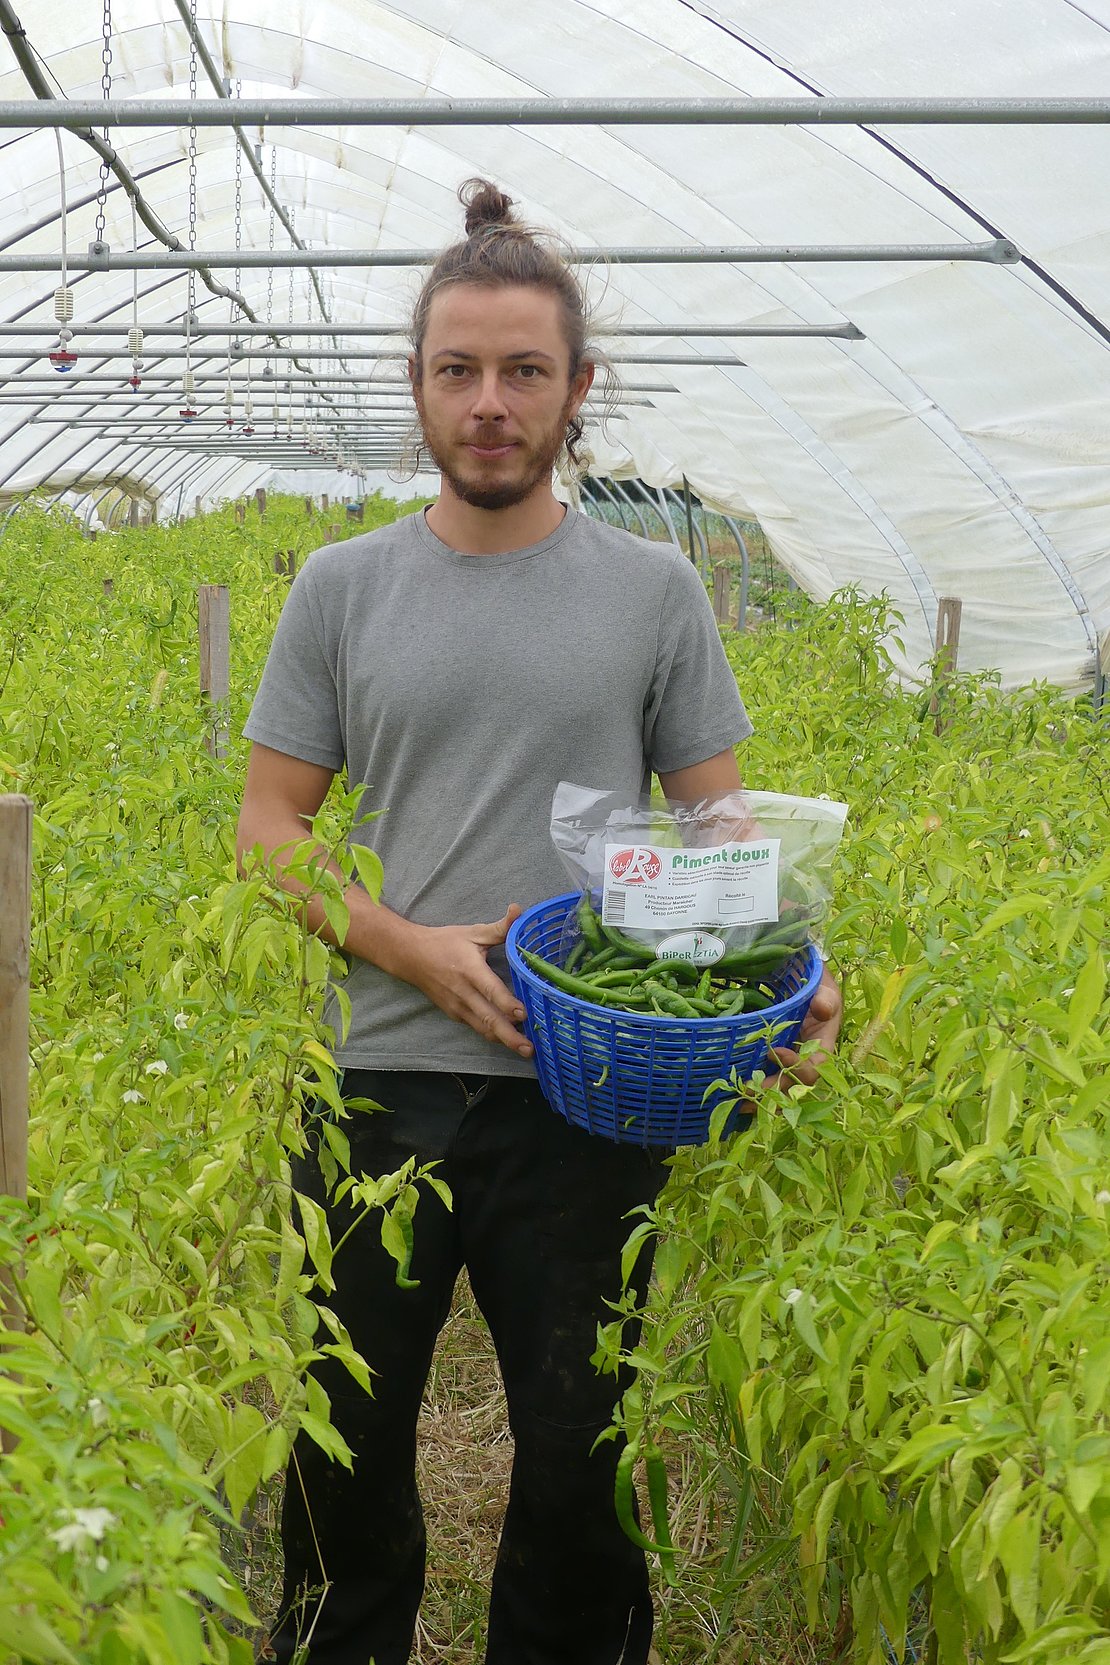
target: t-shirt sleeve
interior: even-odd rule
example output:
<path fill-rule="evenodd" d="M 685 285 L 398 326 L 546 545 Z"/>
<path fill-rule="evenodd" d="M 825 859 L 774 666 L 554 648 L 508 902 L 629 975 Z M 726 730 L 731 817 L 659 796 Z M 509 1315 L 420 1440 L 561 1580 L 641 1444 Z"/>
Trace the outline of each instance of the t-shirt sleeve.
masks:
<path fill-rule="evenodd" d="M 669 772 L 703 762 L 749 737 L 754 732 L 726 655 L 709 598 L 694 564 L 676 557 L 665 591 L 660 617 L 655 672 L 644 711 L 644 750 L 653 772 Z"/>
<path fill-rule="evenodd" d="M 291 587 L 282 610 L 257 693 L 244 728 L 245 737 L 286 754 L 338 771 L 346 759 L 338 699 L 335 656 L 328 649 L 311 560 L 303 567 Z"/>

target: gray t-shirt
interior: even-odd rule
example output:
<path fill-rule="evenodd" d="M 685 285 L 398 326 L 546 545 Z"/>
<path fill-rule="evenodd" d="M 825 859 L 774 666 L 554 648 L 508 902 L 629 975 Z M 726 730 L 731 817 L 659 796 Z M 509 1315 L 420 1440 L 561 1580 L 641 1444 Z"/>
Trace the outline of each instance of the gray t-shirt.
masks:
<path fill-rule="evenodd" d="M 524 908 L 573 887 L 549 836 L 552 796 L 561 779 L 625 794 L 630 801 L 650 789 L 650 773 L 692 766 L 734 745 L 752 733 L 701 578 L 675 547 L 651 543 L 568 510 L 556 532 L 538 544 L 512 553 L 476 556 L 457 553 L 432 534 L 422 512 L 311 555 L 290 589 L 244 733 L 255 742 L 336 771 L 346 764 L 350 786 L 366 783 L 363 810 L 386 811 L 352 836 L 376 849 L 384 865 L 383 902 L 408 919 L 433 926 L 495 921 L 512 901 Z M 351 1004 L 350 1030 L 335 1056 L 345 1066 L 531 1076 L 534 1065 L 443 1013 L 412 986 L 354 958 L 345 985 Z M 507 980 L 504 951 L 495 949 L 488 963 Z M 325 1016 L 337 1028 L 334 996 Z"/>

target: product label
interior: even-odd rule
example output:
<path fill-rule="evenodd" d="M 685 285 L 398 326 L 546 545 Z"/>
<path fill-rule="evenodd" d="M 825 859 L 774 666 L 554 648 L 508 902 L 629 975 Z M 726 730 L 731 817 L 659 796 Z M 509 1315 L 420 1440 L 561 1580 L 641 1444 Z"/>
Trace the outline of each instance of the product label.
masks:
<path fill-rule="evenodd" d="M 656 957 L 661 960 L 682 959 L 696 965 L 705 966 L 715 964 L 726 952 L 726 944 L 722 938 L 706 931 L 681 931 L 668 936 L 655 944 Z"/>
<path fill-rule="evenodd" d="M 601 920 L 611 926 L 673 931 L 773 922 L 779 918 L 778 876 L 780 839 L 763 840 L 684 849 L 667 846 L 606 844 Z"/>

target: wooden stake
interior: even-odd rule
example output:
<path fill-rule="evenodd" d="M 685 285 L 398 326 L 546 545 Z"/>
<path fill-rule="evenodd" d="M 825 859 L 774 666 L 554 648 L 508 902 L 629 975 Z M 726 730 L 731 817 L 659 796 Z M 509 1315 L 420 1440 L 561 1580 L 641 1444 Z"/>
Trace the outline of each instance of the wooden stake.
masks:
<path fill-rule="evenodd" d="M 309 496 L 304 496 L 304 503 L 306 516 L 311 517 L 314 512 L 314 508 L 313 499 Z"/>
<path fill-rule="evenodd" d="M 276 575 L 285 577 L 291 581 L 296 573 L 296 557 L 294 549 L 289 549 L 283 552 L 278 550 L 273 556 L 273 569 Z"/>
<path fill-rule="evenodd" d="M 939 599 L 935 644 L 935 668 L 930 710 L 934 718 L 934 731 L 938 736 L 943 732 L 947 721 L 942 708 L 947 685 L 957 670 L 959 637 L 963 603 L 957 598 L 943 597 Z"/>
<path fill-rule="evenodd" d="M 102 590 L 105 598 L 111 598 L 114 593 L 114 579 L 111 577 L 102 578 Z"/>
<path fill-rule="evenodd" d="M 130 501 L 129 522 L 131 527 L 138 527 L 140 524 L 140 506 L 138 498 L 132 497 Z"/>
<path fill-rule="evenodd" d="M 29 1074 L 29 978 L 30 898 L 33 804 L 29 798 L 19 794 L 0 796 L 0 1193 L 25 1200 L 27 1192 L 27 1133 Z"/>
<path fill-rule="evenodd" d="M 230 608 L 228 587 L 223 585 L 202 585 L 198 591 L 198 614 L 200 689 L 211 728 L 204 741 L 209 755 L 220 761 L 226 755 L 228 739 L 228 707 L 230 688 Z"/>
<path fill-rule="evenodd" d="M 22 795 L 0 796 L 0 1193 L 26 1201 L 29 1097 L 29 1025 L 30 907 L 33 801 Z M 8 1331 L 23 1330 L 24 1317 L 12 1276 L 14 1268 L 0 1266 L 0 1314 Z M 14 1441 L 6 1434 L 0 1437 L 0 1450 L 12 1450 Z"/>
<path fill-rule="evenodd" d="M 243 524 L 245 520 L 245 504 L 241 501 L 237 501 L 235 505 L 235 512 L 236 520 L 239 524 Z"/>
<path fill-rule="evenodd" d="M 195 514 L 198 518 L 202 512 L 202 499 L 200 494 L 195 494 Z"/>
<path fill-rule="evenodd" d="M 713 603 L 715 615 L 719 624 L 727 626 L 731 624 L 730 613 L 731 581 L 731 572 L 726 563 L 720 562 L 714 565 L 713 574 Z"/>
<path fill-rule="evenodd" d="M 337 541 L 340 535 L 341 527 L 339 523 L 331 523 L 329 530 L 329 536 L 328 541 L 331 542 Z"/>
<path fill-rule="evenodd" d="M 264 517 L 266 509 L 266 491 L 264 487 L 257 487 L 255 493 L 255 499 L 260 517 Z"/>
<path fill-rule="evenodd" d="M 330 505 L 329 495 L 324 493 L 321 500 L 323 513 L 327 513 Z"/>

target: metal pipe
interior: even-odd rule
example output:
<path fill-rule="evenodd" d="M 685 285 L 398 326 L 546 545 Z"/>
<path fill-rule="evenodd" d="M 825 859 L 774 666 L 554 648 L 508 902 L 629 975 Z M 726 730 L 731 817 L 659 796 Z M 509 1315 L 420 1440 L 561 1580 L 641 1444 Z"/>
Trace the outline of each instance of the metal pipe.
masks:
<path fill-rule="evenodd" d="M 228 127 L 241 124 L 260 127 L 339 126 L 362 127 L 553 125 L 896 125 L 1018 123 L 1099 123 L 1110 120 L 1110 98 L 807 98 L 637 99 L 377 99 L 257 98 L 236 100 L 233 115 L 224 99 L 55 100 L 48 108 L 9 100 L 0 102 L 0 128 Z M 4 9 L 24 34 L 4 0 Z"/>
<path fill-rule="evenodd" d="M 864 332 L 852 323 L 825 326 L 809 325 L 762 326 L 756 325 L 683 326 L 630 326 L 594 329 L 590 335 L 599 338 L 685 337 L 692 338 L 817 338 L 865 340 Z M 191 339 L 196 343 L 207 337 L 251 338 L 255 337 L 296 338 L 323 335 L 334 337 L 404 337 L 408 326 L 348 322 L 324 325 L 312 324 L 203 324 L 194 331 Z M 57 335 L 57 323 L 45 320 L 40 324 L 0 324 L 0 336 L 28 337 Z M 73 335 L 127 336 L 129 325 L 69 324 Z M 184 340 L 184 329 L 180 324 L 163 321 L 143 324 L 147 337 L 171 334 Z"/>
<path fill-rule="evenodd" d="M 624 512 L 616 498 L 600 477 L 590 476 L 591 484 L 596 491 L 600 491 L 616 509 L 620 522 L 621 528 L 627 530 Z"/>
<path fill-rule="evenodd" d="M 622 487 L 619 481 L 611 478 L 610 482 L 614 491 L 628 506 L 638 522 L 643 536 L 646 540 L 651 541 L 646 521 L 640 511 L 638 506 L 629 494 Z"/>
<path fill-rule="evenodd" d="M 668 501 L 662 488 L 656 487 L 654 491 L 660 505 L 660 511 L 670 538 L 680 553 L 684 554 L 678 534 L 670 515 Z"/>
<path fill-rule="evenodd" d="M 745 629 L 750 577 L 750 558 L 745 540 L 736 521 L 731 516 L 722 513 L 721 517 L 732 532 L 741 556 L 741 578 L 737 628 L 740 632 Z"/>
<path fill-rule="evenodd" d="M 1021 259 L 1015 244 L 1000 238 L 981 243 L 924 244 L 611 246 L 567 251 L 572 264 L 736 264 L 870 262 L 980 262 L 1012 265 Z M 179 247 L 160 252 L 114 251 L 104 244 L 102 253 L 67 255 L 69 271 L 198 270 L 264 268 L 422 267 L 433 264 L 442 250 L 396 249 L 186 250 Z M 0 255 L 0 272 L 59 272 L 62 261 L 59 254 Z M 240 297 L 236 300 L 252 319 L 256 316 Z M 281 334 L 277 324 L 271 333 Z"/>
<path fill-rule="evenodd" d="M 256 350 L 250 355 L 232 355 L 232 365 L 250 363 L 253 376 L 260 377 L 265 361 L 307 363 L 332 360 L 339 356 L 344 362 L 404 362 L 408 356 L 404 351 L 379 348 L 357 348 L 338 354 L 321 349 L 276 348 L 269 350 Z M 746 367 L 746 362 L 731 356 L 691 354 L 681 355 L 642 353 L 608 355 L 612 364 L 626 364 Z M 185 348 L 155 348 L 152 355 L 165 362 L 184 361 L 189 355 Z M 0 348 L 0 359 L 10 358 L 28 361 L 42 355 L 29 348 Z M 131 355 L 123 347 L 94 350 L 97 359 L 130 361 Z M 194 348 L 191 356 L 196 360 L 198 356 L 213 358 L 219 356 L 214 352 L 200 356 Z"/>
<path fill-rule="evenodd" d="M 639 481 L 642 493 L 642 501 L 645 509 L 650 508 L 652 513 L 663 521 L 665 535 L 670 542 L 673 533 L 669 528 L 666 520 L 652 495 L 651 490 L 643 482 Z M 613 480 L 613 485 L 630 504 L 635 506 L 635 500 L 630 492 L 624 489 L 619 481 Z M 650 538 L 650 534 L 646 529 L 645 522 L 645 536 Z"/>

